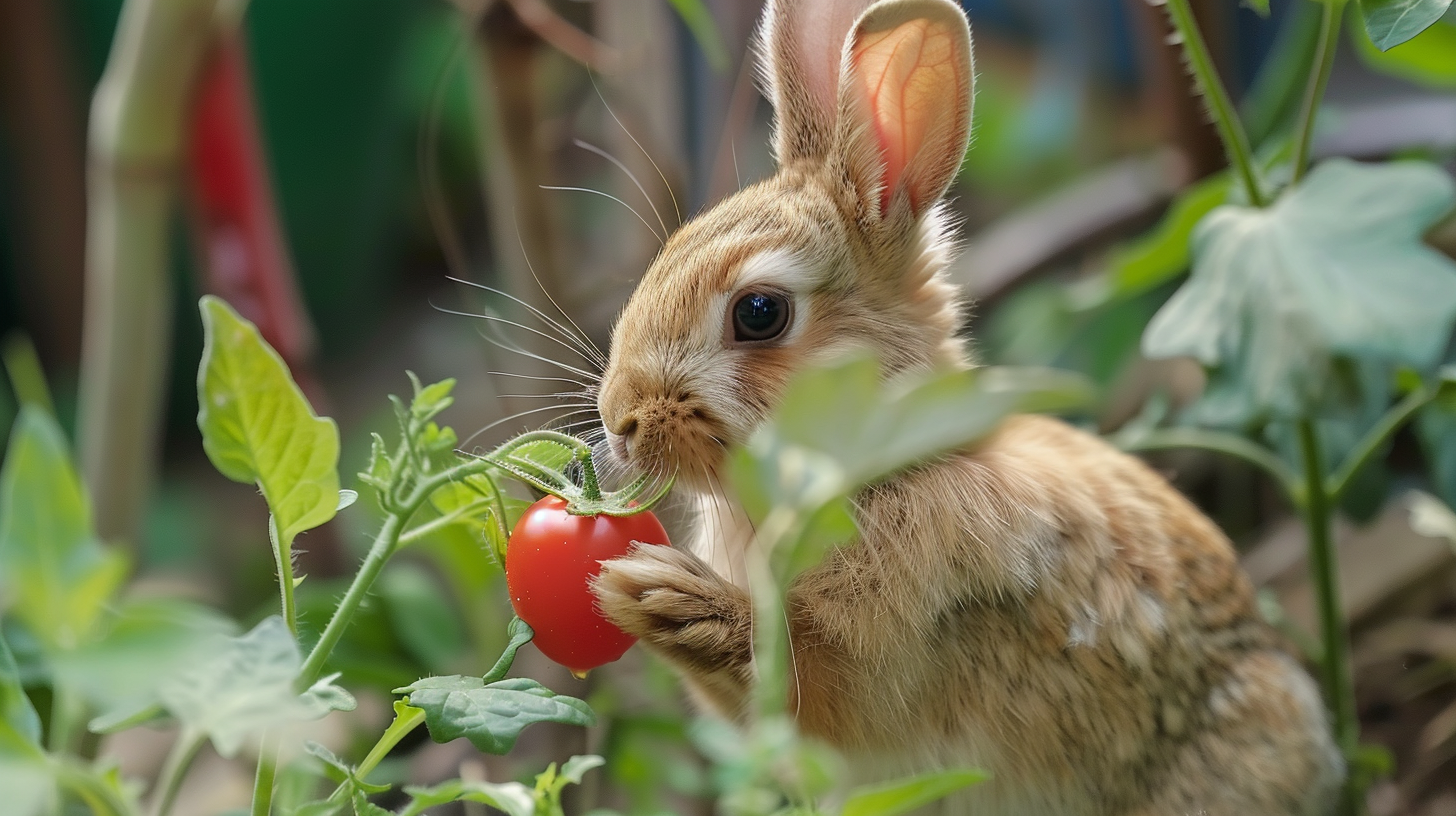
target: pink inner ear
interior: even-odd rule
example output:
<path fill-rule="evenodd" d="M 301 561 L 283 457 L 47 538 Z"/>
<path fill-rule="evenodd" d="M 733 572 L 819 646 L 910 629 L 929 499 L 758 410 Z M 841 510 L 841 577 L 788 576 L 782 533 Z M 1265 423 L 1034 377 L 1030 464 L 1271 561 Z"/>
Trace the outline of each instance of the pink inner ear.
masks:
<path fill-rule="evenodd" d="M 864 32 L 853 48 L 854 71 L 871 115 L 871 123 L 884 157 L 882 212 L 886 210 L 893 194 L 915 162 L 934 161 L 936 157 L 920 155 L 928 145 L 933 152 L 947 129 L 954 129 L 959 108 L 954 96 L 962 93 L 954 33 L 940 22 L 914 18 L 886 31 Z M 911 174 L 907 191 L 913 211 L 920 212 L 927 196 L 940 192 L 915 189 L 915 174 Z"/>

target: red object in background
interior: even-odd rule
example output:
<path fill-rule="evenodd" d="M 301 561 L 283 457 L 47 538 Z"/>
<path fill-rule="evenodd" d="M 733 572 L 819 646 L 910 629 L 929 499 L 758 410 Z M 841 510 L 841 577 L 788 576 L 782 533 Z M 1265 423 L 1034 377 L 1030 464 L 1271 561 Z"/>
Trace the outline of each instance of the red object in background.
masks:
<path fill-rule="evenodd" d="M 566 502 L 557 496 L 547 496 L 529 507 L 519 519 L 508 541 L 505 569 L 511 603 L 517 615 L 535 630 L 534 643 L 547 657 L 578 674 L 619 659 L 636 640 L 603 617 L 588 584 L 601 571 L 601 562 L 627 554 L 634 542 L 661 545 L 671 544 L 663 527 L 650 511 L 624 517 L 570 515 Z"/>
<path fill-rule="evenodd" d="M 311 391 L 304 365 L 313 348 L 313 332 L 298 290 L 277 211 L 259 133 L 246 45 L 238 28 L 219 33 L 205 61 L 196 92 L 190 127 L 189 172 L 195 230 L 205 268 L 204 289 L 227 300 L 239 313 L 257 325 L 264 338 L 281 354 L 307 392 Z"/>

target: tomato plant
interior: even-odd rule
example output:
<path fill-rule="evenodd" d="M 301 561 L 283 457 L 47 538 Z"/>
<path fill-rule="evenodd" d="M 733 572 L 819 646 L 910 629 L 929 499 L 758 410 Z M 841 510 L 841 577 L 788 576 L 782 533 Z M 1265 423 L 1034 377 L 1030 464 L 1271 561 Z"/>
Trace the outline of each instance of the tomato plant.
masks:
<path fill-rule="evenodd" d="M 550 494 L 524 511 L 509 538 L 505 568 L 512 608 L 536 631 L 535 643 L 547 656 L 578 674 L 618 659 L 636 641 L 601 615 L 589 586 L 592 580 L 601 570 L 601 562 L 627 554 L 634 542 L 668 546 L 667 532 L 650 511 L 629 516 L 577 515 L 565 499 Z"/>

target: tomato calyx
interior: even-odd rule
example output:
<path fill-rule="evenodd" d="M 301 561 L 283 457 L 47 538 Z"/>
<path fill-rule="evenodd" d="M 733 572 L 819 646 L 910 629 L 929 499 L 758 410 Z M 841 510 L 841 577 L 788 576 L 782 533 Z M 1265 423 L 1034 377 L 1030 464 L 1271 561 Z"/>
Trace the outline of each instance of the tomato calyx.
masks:
<path fill-rule="evenodd" d="M 566 510 L 570 515 L 628 517 L 648 510 L 667 493 L 673 483 L 672 479 L 659 480 L 644 473 L 616 491 L 603 491 L 599 484 L 590 446 L 576 437 L 553 431 L 536 431 L 520 435 L 485 457 L 492 464 L 542 491 L 566 501 Z M 580 474 L 580 485 L 572 476 L 573 472 Z"/>

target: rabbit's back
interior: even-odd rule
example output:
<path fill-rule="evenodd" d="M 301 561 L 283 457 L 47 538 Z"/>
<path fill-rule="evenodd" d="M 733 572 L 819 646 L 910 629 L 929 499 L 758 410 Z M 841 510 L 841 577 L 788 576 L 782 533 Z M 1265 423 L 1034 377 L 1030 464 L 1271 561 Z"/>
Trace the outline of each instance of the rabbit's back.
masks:
<path fill-rule="evenodd" d="M 1302 813 L 1339 781 L 1340 767 L 1314 684 L 1257 614 L 1252 591 L 1226 538 L 1163 478 L 1135 459 L 1054 419 L 1017 416 L 979 447 L 904 473 L 865 490 L 855 499 L 862 540 L 834 552 L 821 567 L 801 577 L 791 591 L 799 718 L 804 729 L 888 768 L 891 753 L 909 767 L 983 765 L 996 779 L 969 798 L 1001 802 L 996 812 L 1141 813 Z"/>

